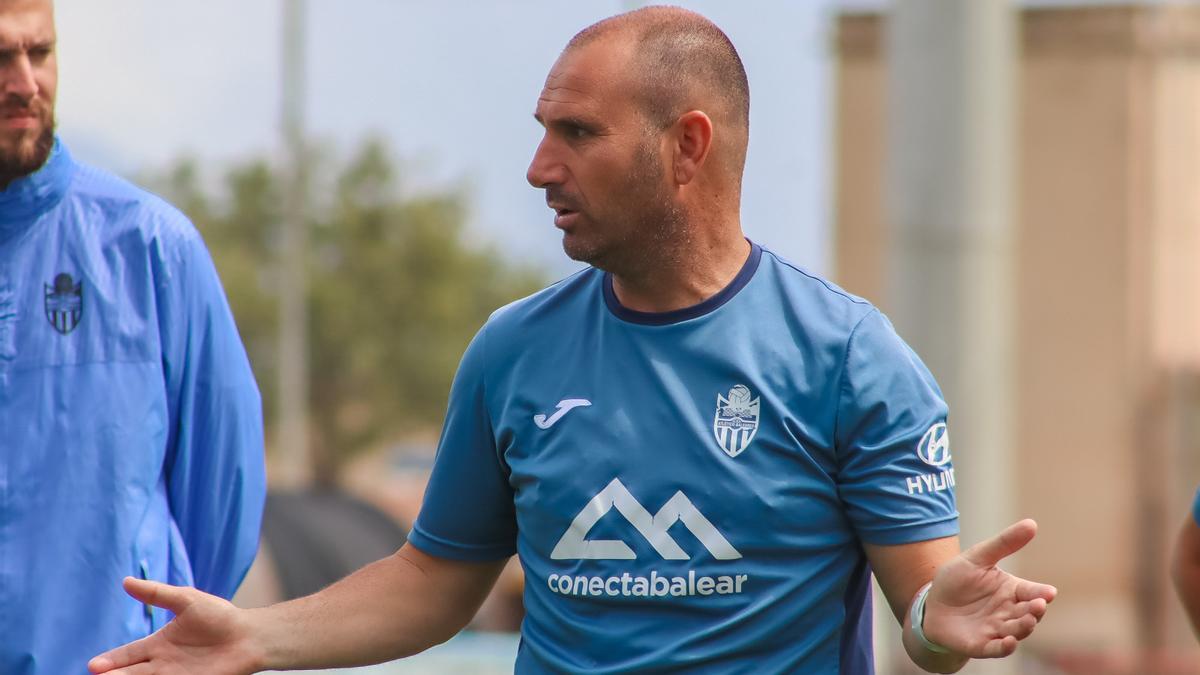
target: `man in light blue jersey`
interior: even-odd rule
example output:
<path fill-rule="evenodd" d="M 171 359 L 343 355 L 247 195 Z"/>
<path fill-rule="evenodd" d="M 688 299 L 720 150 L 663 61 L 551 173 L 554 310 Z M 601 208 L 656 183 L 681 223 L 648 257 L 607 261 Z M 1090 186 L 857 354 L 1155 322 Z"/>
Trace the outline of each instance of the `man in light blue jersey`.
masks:
<path fill-rule="evenodd" d="M 739 221 L 741 178 L 748 136 L 748 84 L 740 60 L 723 32 L 699 15 L 674 8 L 647 8 L 609 19 L 584 30 L 569 43 L 547 78 L 534 115 L 546 131 L 528 170 L 529 183 L 544 190 L 568 255 L 592 267 L 494 313 L 466 351 L 453 386 L 434 473 L 409 542 L 402 550 L 311 597 L 245 612 L 191 590 L 129 580 L 125 587 L 136 597 L 180 611 L 178 626 L 93 660 L 95 673 L 244 673 L 256 670 L 362 664 L 409 655 L 450 637 L 468 621 L 508 556 L 517 553 L 526 573 L 525 618 L 516 669 L 520 673 L 747 672 L 863 675 L 872 671 L 868 580 L 873 569 L 901 625 L 905 647 L 916 664 L 930 672 L 955 672 L 969 659 L 1010 655 L 1041 619 L 1056 590 L 1003 573 L 995 564 L 1032 540 L 1036 525 L 1026 520 L 960 554 L 946 407 L 930 374 L 877 310 L 744 238 Z M 183 657 L 182 644 L 208 646 Z"/>
<path fill-rule="evenodd" d="M 125 576 L 189 585 L 226 598 L 232 595 L 254 558 L 265 491 L 260 398 L 211 262 L 197 232 L 183 216 L 162 201 L 113 176 L 75 162 L 53 132 L 57 71 L 53 8 L 49 0 L 0 0 L 0 673 L 7 675 L 81 674 L 94 653 L 148 635 L 168 622 L 169 614 L 122 594 L 116 584 Z"/>
<path fill-rule="evenodd" d="M 1200 636 L 1200 490 L 1194 500 L 1191 514 L 1184 524 L 1177 538 L 1172 568 L 1172 574 L 1177 592 L 1186 611 L 1194 631 Z"/>

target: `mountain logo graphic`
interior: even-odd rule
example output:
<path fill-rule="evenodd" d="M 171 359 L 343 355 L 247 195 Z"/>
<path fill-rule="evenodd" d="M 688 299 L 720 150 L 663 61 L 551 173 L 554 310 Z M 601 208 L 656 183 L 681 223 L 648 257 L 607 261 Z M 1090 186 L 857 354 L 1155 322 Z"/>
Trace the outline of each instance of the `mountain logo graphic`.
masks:
<path fill-rule="evenodd" d="M 677 522 L 681 522 L 696 537 L 716 560 L 734 560 L 743 557 L 703 514 L 693 504 L 682 491 L 678 491 L 653 515 L 632 495 L 619 479 L 614 478 L 605 488 L 595 495 L 575 518 L 552 551 L 551 558 L 556 560 L 587 559 L 636 560 L 636 554 L 625 542 L 618 540 L 587 540 L 586 535 L 614 507 L 643 536 L 664 560 L 686 560 L 691 558 L 667 532 Z"/>

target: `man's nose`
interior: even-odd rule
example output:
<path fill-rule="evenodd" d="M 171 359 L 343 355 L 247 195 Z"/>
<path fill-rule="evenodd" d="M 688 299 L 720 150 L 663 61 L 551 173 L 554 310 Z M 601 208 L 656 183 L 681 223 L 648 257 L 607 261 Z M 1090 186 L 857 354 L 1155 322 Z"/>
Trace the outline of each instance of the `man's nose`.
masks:
<path fill-rule="evenodd" d="M 562 183 L 565 175 L 565 168 L 562 164 L 554 155 L 553 148 L 545 137 L 538 147 L 527 170 L 526 179 L 534 188 L 543 188 Z"/>
<path fill-rule="evenodd" d="M 9 57 L 0 69 L 0 92 L 7 98 L 12 97 L 27 102 L 35 97 L 39 90 L 32 65 L 27 55 L 22 52 Z"/>

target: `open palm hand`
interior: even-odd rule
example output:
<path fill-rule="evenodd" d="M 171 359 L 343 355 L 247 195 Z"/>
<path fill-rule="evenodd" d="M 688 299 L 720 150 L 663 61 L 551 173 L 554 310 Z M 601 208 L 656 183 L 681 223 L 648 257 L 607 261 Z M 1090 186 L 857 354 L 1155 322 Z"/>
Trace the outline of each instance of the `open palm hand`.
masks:
<path fill-rule="evenodd" d="M 1033 520 L 1023 520 L 1011 526 L 996 536 L 973 546 L 939 568 L 934 577 L 927 600 L 923 628 L 927 639 L 954 652 L 974 658 L 1002 658 L 1014 652 L 1019 641 L 1031 634 L 1057 593 L 1055 587 L 1015 577 L 996 566 L 999 561 L 1021 549 L 1033 539 L 1037 528 Z"/>
<path fill-rule="evenodd" d="M 123 583 L 127 592 L 140 601 L 170 610 L 176 614 L 175 618 L 150 636 L 109 651 L 92 659 L 88 665 L 90 673 L 112 675 L 242 675 L 254 672 L 255 655 L 247 638 L 248 632 L 243 612 L 225 600 L 194 589 L 129 578 Z"/>

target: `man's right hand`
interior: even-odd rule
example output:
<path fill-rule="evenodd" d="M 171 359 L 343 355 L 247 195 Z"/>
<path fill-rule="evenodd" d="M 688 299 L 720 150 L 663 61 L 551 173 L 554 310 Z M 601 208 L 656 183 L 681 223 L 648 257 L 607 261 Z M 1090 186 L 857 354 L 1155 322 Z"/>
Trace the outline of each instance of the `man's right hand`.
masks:
<path fill-rule="evenodd" d="M 239 609 L 226 600 L 189 587 L 178 587 L 129 577 L 124 580 L 123 586 L 127 593 L 141 602 L 167 609 L 175 614 L 175 618 L 150 636 L 109 651 L 92 659 L 87 665 L 91 673 L 113 675 L 244 675 L 258 671 L 263 656 L 250 640 L 251 634 L 247 610 Z"/>
<path fill-rule="evenodd" d="M 88 665 L 90 673 L 114 675 L 244 675 L 265 670 L 294 670 L 360 667 L 410 656 L 449 639 L 471 621 L 506 561 L 466 562 L 430 556 L 408 543 L 394 554 L 366 566 L 317 593 L 264 608 L 240 609 L 224 600 L 194 589 L 126 578 L 124 589 L 137 600 L 172 611 L 177 616 L 160 630 L 146 638 L 97 656 Z"/>

